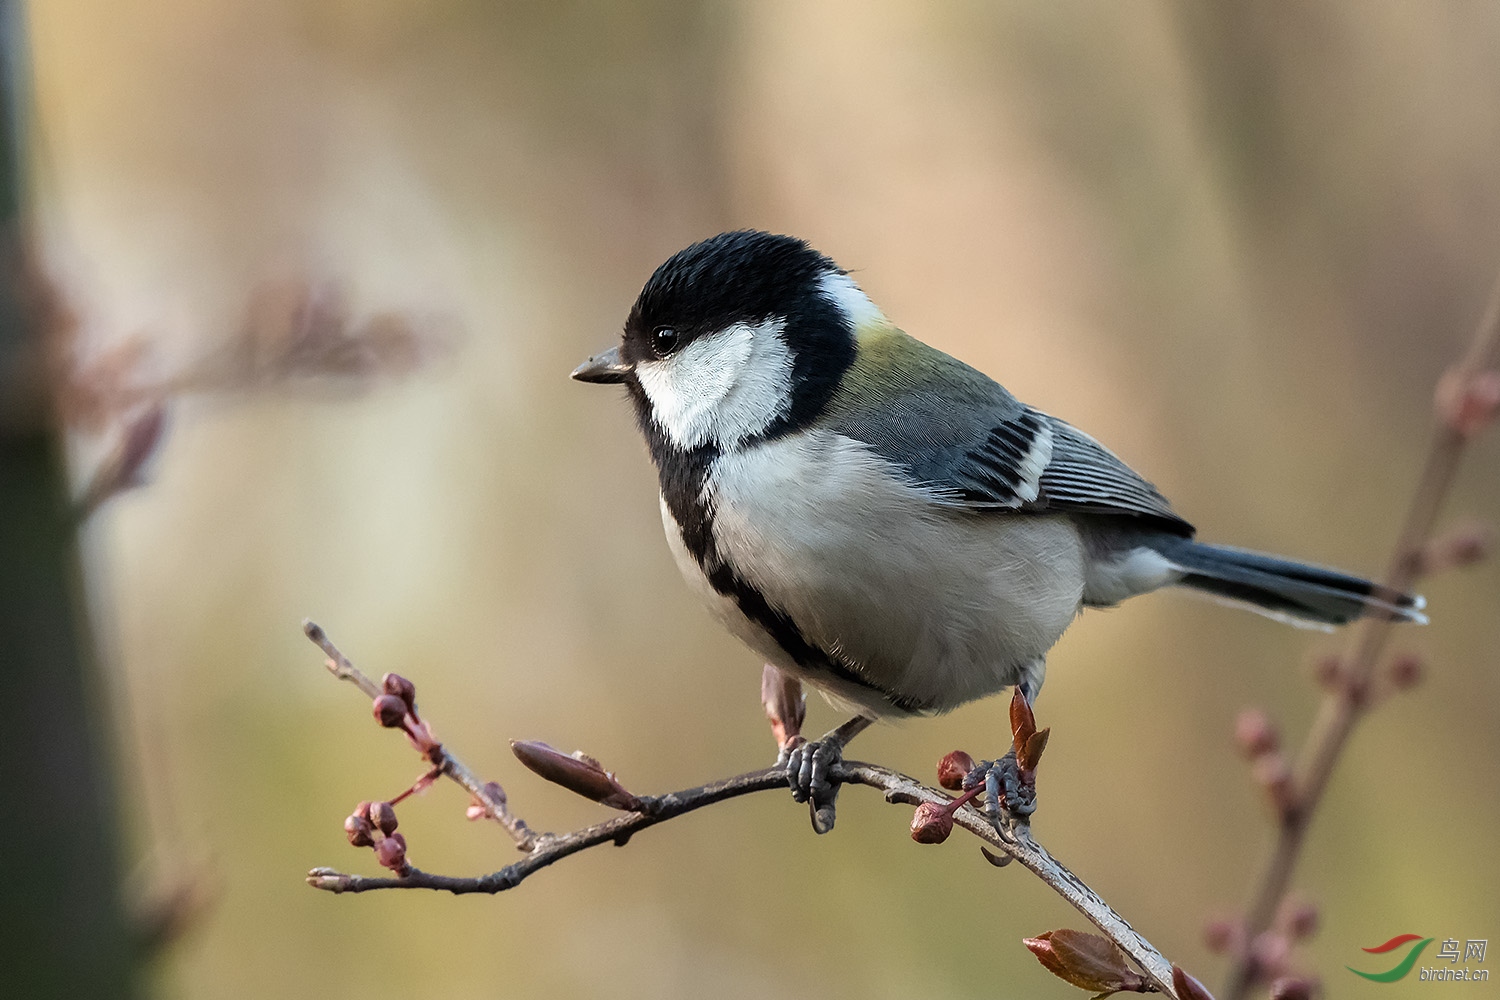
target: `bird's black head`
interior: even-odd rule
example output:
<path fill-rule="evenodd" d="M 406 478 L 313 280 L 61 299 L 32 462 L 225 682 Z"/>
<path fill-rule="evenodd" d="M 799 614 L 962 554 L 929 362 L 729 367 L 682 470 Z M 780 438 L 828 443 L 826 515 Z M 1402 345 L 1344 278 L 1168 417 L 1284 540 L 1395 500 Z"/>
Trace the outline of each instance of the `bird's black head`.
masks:
<path fill-rule="evenodd" d="M 659 267 L 645 285 L 628 316 L 621 348 L 583 366 L 574 376 L 587 381 L 619 381 L 628 384 L 649 434 L 654 426 L 679 447 L 729 446 L 750 438 L 770 438 L 807 424 L 821 412 L 854 358 L 856 324 L 875 309 L 838 265 L 797 238 L 754 231 L 737 231 L 717 235 L 678 252 Z"/>

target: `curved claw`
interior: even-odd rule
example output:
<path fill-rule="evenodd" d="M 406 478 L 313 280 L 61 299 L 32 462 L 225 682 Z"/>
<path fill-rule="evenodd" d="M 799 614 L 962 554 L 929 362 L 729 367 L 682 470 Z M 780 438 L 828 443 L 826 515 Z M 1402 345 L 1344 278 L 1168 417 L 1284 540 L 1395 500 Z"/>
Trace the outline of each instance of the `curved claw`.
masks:
<path fill-rule="evenodd" d="M 814 742 L 802 742 L 785 751 L 788 782 L 795 801 L 808 803 L 811 823 L 815 832 L 821 834 L 832 830 L 835 820 L 835 804 L 839 789 L 838 785 L 830 781 L 828 776 L 833 766 L 841 760 L 842 744 L 834 739 L 826 739 Z"/>

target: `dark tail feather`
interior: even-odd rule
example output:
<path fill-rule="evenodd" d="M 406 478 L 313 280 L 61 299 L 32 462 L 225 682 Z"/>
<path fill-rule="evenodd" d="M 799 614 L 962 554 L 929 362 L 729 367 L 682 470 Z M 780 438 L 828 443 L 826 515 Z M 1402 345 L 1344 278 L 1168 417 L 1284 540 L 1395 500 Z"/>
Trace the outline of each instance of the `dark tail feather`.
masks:
<path fill-rule="evenodd" d="M 1245 606 L 1261 613 L 1298 624 L 1341 625 L 1368 614 L 1421 623 L 1428 621 L 1421 611 L 1426 601 L 1420 596 L 1396 592 L 1384 586 L 1326 568 L 1294 562 L 1256 552 L 1195 542 L 1188 539 L 1172 538 L 1153 546 L 1185 574 L 1178 583 L 1225 601 Z"/>

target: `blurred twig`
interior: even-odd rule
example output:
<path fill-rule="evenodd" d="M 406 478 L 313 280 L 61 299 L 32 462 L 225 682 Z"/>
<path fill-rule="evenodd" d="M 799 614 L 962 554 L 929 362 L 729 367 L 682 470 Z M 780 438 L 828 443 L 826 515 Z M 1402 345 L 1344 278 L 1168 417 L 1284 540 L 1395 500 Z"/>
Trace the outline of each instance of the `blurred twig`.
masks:
<path fill-rule="evenodd" d="M 1350 641 L 1349 652 L 1338 660 L 1287 791 L 1285 807 L 1279 809 L 1276 842 L 1245 918 L 1245 932 L 1227 980 L 1225 1000 L 1241 1000 L 1263 976 L 1258 966 L 1256 940 L 1271 928 L 1284 901 L 1313 816 L 1354 727 L 1373 704 L 1377 685 L 1376 670 L 1393 622 L 1390 618 L 1372 617 L 1364 620 Z M 1420 477 L 1383 582 L 1395 592 L 1407 592 L 1427 568 L 1442 560 L 1430 554 L 1432 530 L 1469 441 L 1492 420 L 1500 403 L 1500 373 L 1495 370 L 1500 342 L 1500 280 L 1497 276 L 1488 305 L 1465 354 L 1440 378 L 1435 395 L 1436 419 Z"/>
<path fill-rule="evenodd" d="M 481 783 L 444 748 L 427 759 L 444 762 L 444 772 L 481 800 L 486 789 L 497 802 L 503 822 L 524 831 L 527 840 L 511 831 L 527 856 L 497 871 L 475 877 L 453 877 L 424 872 L 406 863 L 404 838 L 397 859 L 380 861 L 400 873 L 395 877 L 375 877 L 350 874 L 326 867 L 312 868 L 306 879 L 312 887 L 339 894 L 386 889 L 429 889 L 461 894 L 493 894 L 513 888 L 533 873 L 575 853 L 604 844 L 624 845 L 636 832 L 711 805 L 751 793 L 789 787 L 786 767 L 774 766 L 659 796 L 631 796 L 591 757 L 563 754 L 539 743 L 517 746 L 518 755 L 536 772 L 579 793 L 626 810 L 619 816 L 564 834 L 534 833 L 505 809 L 505 795 L 495 783 Z M 1177 998 L 1173 965 L 1081 879 L 1053 857 L 1031 837 L 1027 823 L 1014 824 L 1002 833 L 980 809 L 966 803 L 952 810 L 952 822 L 1030 870 L 1098 928 L 1142 969 L 1148 981 L 1140 986 Z M 878 789 L 888 803 L 952 807 L 955 803 L 947 794 L 896 771 L 865 762 L 845 761 L 832 766 L 829 781 Z M 305 622 L 303 631 L 328 654 L 328 669 L 337 678 L 350 681 L 378 703 L 399 688 L 396 682 L 378 685 L 352 665 L 316 624 Z M 380 804 L 364 803 L 346 826 L 353 844 L 379 847 Z M 396 825 L 391 814 L 385 834 L 393 835 Z"/>

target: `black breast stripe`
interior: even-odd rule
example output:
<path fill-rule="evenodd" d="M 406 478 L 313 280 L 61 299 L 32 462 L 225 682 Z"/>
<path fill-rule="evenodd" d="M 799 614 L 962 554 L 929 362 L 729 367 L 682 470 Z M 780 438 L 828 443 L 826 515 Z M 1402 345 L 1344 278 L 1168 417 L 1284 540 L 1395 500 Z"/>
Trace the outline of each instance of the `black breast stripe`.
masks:
<path fill-rule="evenodd" d="M 783 611 L 772 606 L 766 596 L 732 570 L 717 552 L 712 533 L 711 513 L 704 499 L 704 488 L 711 465 L 720 453 L 712 444 L 684 451 L 673 446 L 649 418 L 642 420 L 658 471 L 662 496 L 680 531 L 683 542 L 716 592 L 733 599 L 746 618 L 762 627 L 798 665 L 810 671 L 826 673 L 840 680 L 877 693 L 899 711 L 911 713 L 930 711 L 931 705 L 871 683 L 852 663 L 809 642 L 795 622 Z"/>

